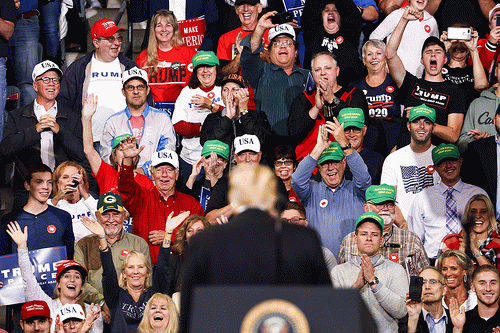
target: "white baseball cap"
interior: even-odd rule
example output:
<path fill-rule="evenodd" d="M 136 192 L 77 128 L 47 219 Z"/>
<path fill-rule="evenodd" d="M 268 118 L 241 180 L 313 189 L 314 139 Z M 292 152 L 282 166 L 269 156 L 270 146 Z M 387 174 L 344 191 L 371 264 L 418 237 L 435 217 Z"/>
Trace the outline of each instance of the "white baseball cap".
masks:
<path fill-rule="evenodd" d="M 281 24 L 269 30 L 269 39 L 270 41 L 276 37 L 280 36 L 281 35 L 285 35 L 291 38 L 295 41 L 296 39 L 296 35 L 294 29 L 291 25 L 287 24 Z"/>
<path fill-rule="evenodd" d="M 256 135 L 252 135 L 246 134 L 235 138 L 234 142 L 235 152 L 237 154 L 241 152 L 246 150 L 256 152 L 256 153 L 260 152 L 260 148 L 261 148 L 259 139 Z"/>
<path fill-rule="evenodd" d="M 122 77 L 122 84 L 125 85 L 129 80 L 134 79 L 138 79 L 143 80 L 148 86 L 148 77 L 147 72 L 137 67 L 134 67 L 130 69 L 123 72 Z"/>
<path fill-rule="evenodd" d="M 165 164 L 166 163 L 171 165 L 175 168 L 177 169 L 179 168 L 179 164 L 178 155 L 173 151 L 166 149 L 162 150 L 154 153 L 151 160 L 151 167 L 155 167 L 161 164 Z"/>
<path fill-rule="evenodd" d="M 51 70 L 55 71 L 58 75 L 60 77 L 62 77 L 63 73 L 59 67 L 53 62 L 49 60 L 46 60 L 42 62 L 37 64 L 34 68 L 32 74 L 32 80 L 35 81 L 37 77 Z"/>
<path fill-rule="evenodd" d="M 82 308 L 79 304 L 66 304 L 56 310 L 56 315 L 59 316 L 60 321 L 63 322 L 66 320 L 70 319 L 74 319 L 85 320 L 85 315 Z"/>

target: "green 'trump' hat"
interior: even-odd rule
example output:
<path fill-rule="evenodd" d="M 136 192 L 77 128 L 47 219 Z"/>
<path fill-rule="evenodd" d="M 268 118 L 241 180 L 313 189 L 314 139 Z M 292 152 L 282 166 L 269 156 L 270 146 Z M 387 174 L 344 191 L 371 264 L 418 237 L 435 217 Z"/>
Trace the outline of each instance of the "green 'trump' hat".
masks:
<path fill-rule="evenodd" d="M 338 116 L 338 120 L 340 124 L 344 123 L 344 128 L 353 127 L 359 128 L 363 128 L 365 121 L 363 110 L 359 108 L 352 108 L 348 107 L 350 108 L 345 108 L 340 111 Z"/>
<path fill-rule="evenodd" d="M 112 150 L 116 148 L 120 143 L 128 137 L 132 137 L 131 136 L 130 134 L 123 134 L 118 136 L 117 136 L 113 138 L 112 143 Z"/>
<path fill-rule="evenodd" d="M 427 106 L 427 105 L 423 104 L 422 105 L 416 106 L 412 108 L 411 109 L 409 115 L 409 121 L 411 122 L 418 118 L 424 117 L 425 118 L 429 120 L 433 123 L 435 123 L 436 117 L 436 113 L 434 109 Z"/>
<path fill-rule="evenodd" d="M 212 66 L 219 65 L 219 60 L 213 51 L 199 51 L 198 53 L 193 56 L 192 61 L 193 69 L 196 69 L 196 67 L 201 65 Z"/>
<path fill-rule="evenodd" d="M 324 150 L 317 162 L 317 164 L 322 164 L 323 162 L 332 160 L 333 161 L 338 162 L 342 160 L 344 156 L 340 145 L 336 142 L 332 142 L 328 148 Z"/>
<path fill-rule="evenodd" d="M 376 204 L 382 203 L 388 201 L 395 201 L 396 191 L 394 186 L 389 185 L 385 184 L 379 185 L 372 185 L 366 190 L 365 197 L 366 201 L 370 201 Z"/>
<path fill-rule="evenodd" d="M 119 194 L 112 192 L 109 192 L 102 194 L 99 198 L 97 205 L 97 207 L 98 211 L 102 214 L 107 211 L 110 210 L 115 210 L 119 212 L 123 212 L 123 205 L 121 197 Z"/>
<path fill-rule="evenodd" d="M 384 226 L 384 221 L 382 217 L 381 217 L 377 214 L 373 212 L 368 212 L 359 216 L 356 222 L 355 229 L 356 229 L 362 224 L 366 222 L 371 222 L 375 223 L 380 229 L 382 233 Z"/>
<path fill-rule="evenodd" d="M 433 149 L 432 152 L 432 158 L 434 165 L 439 165 L 442 160 L 447 159 L 451 159 L 456 160 L 460 159 L 461 156 L 459 151 L 457 147 L 453 144 L 445 144 L 443 143 Z"/>
<path fill-rule="evenodd" d="M 221 141 L 217 140 L 207 140 L 203 146 L 201 154 L 204 157 L 209 157 L 211 152 L 214 152 L 222 158 L 224 159 L 228 159 L 229 153 L 229 146 L 225 143 Z"/>

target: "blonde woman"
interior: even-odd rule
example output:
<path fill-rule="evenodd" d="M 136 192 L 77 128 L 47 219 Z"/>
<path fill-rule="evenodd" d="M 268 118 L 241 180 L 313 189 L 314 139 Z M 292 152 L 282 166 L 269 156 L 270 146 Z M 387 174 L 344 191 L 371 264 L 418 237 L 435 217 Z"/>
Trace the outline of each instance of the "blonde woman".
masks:
<path fill-rule="evenodd" d="M 144 311 L 144 315 L 136 333 L 177 333 L 179 329 L 179 314 L 173 301 L 169 296 L 160 293 L 156 293 L 149 300 Z"/>
<path fill-rule="evenodd" d="M 156 269 L 153 274 L 151 263 L 141 252 L 133 251 L 127 254 L 122 265 L 119 278 L 115 270 L 111 252 L 108 247 L 104 229 L 100 223 L 86 218 L 83 223 L 90 231 L 98 236 L 100 240 L 101 261 L 103 269 L 103 277 L 102 282 L 105 302 L 111 313 L 111 332 L 135 332 L 143 316 L 144 310 L 149 299 L 157 292 L 164 292 L 167 286 L 165 278 L 169 245 L 166 240 L 160 248 Z M 166 223 L 166 233 L 172 232 L 190 213 L 184 212 L 175 217 L 169 216 Z M 171 236 L 164 238 L 170 240 Z"/>
<path fill-rule="evenodd" d="M 136 62 L 140 67 L 148 72 L 149 84 L 155 105 L 158 109 L 170 109 L 169 114 L 172 114 L 174 104 L 182 89 L 186 86 L 193 72 L 192 64 L 192 58 L 196 52 L 193 48 L 184 45 L 177 20 L 173 12 L 163 9 L 156 12 L 152 19 L 149 35 L 149 41 L 148 48 L 142 51 L 137 57 Z"/>

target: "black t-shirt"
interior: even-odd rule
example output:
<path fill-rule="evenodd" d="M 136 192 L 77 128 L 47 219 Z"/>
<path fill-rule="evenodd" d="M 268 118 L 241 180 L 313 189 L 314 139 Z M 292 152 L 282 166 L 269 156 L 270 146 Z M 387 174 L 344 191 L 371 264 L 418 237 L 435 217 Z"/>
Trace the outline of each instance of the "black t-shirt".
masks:
<path fill-rule="evenodd" d="M 448 81 L 438 82 L 433 82 L 418 78 L 406 71 L 405 79 L 398 93 L 398 98 L 405 107 L 412 107 L 424 104 L 436 110 L 436 124 L 446 126 L 448 122 L 448 115 L 454 113 L 465 114 L 467 111 L 465 92 L 456 85 Z M 398 147 L 402 147 L 410 143 L 410 134 L 406 127 L 401 126 L 402 129 L 398 138 Z M 433 135 L 432 142 L 436 146 L 445 141 Z M 407 122 L 406 113 L 404 116 L 404 122 Z"/>
<path fill-rule="evenodd" d="M 353 85 L 363 91 L 368 102 L 369 116 L 371 128 L 371 135 L 373 135 L 367 143 L 368 147 L 382 155 L 387 156 L 396 144 L 399 131 L 402 122 L 401 107 L 397 97 L 397 86 L 390 75 L 386 75 L 384 82 L 377 87 L 372 87 L 368 85 L 365 77 Z"/>
<path fill-rule="evenodd" d="M 445 65 L 442 70 L 443 78 L 448 81 L 457 85 L 467 93 L 466 98 L 467 108 L 474 99 L 478 98 L 480 94 L 474 87 L 474 82 L 473 67 L 468 65 L 463 68 L 450 68 L 449 65 Z"/>
<path fill-rule="evenodd" d="M 372 179 L 372 184 L 376 185 L 380 184 L 381 174 L 384 160 L 383 156 L 367 148 L 363 148 L 360 153 L 359 153 L 366 165 L 369 173 Z M 352 180 L 353 176 L 348 165 L 347 164 L 344 173 L 344 177 L 348 180 Z"/>
<path fill-rule="evenodd" d="M 478 311 L 478 306 L 477 306 L 471 310 L 466 312 L 466 320 L 465 324 L 463 328 L 463 332 L 473 333 L 477 333 L 492 332 L 493 328 L 500 326 L 500 311 L 497 310 L 494 316 L 486 320 L 480 317 Z"/>
<path fill-rule="evenodd" d="M 16 9 L 14 3 L 14 1 L 10 1 L 6 0 L 7 1 L 1 1 L 0 4 L 0 18 L 4 20 L 9 21 L 15 24 L 16 22 Z M 1 37 L 0 38 L 0 57 L 7 57 L 8 55 L 8 42 L 5 38 Z"/>

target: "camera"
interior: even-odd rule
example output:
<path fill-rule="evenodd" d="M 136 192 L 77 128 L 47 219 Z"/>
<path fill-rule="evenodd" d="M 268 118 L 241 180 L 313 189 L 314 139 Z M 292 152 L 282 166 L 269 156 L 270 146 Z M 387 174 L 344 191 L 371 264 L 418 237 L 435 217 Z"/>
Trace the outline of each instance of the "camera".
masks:
<path fill-rule="evenodd" d="M 275 24 L 281 24 L 291 22 L 293 21 L 293 14 L 290 12 L 284 12 L 277 14 L 272 17 L 272 23 Z"/>
<path fill-rule="evenodd" d="M 447 32 L 447 39 L 450 40 L 471 40 L 471 37 L 472 29 L 470 28 L 452 27 L 448 27 Z"/>

